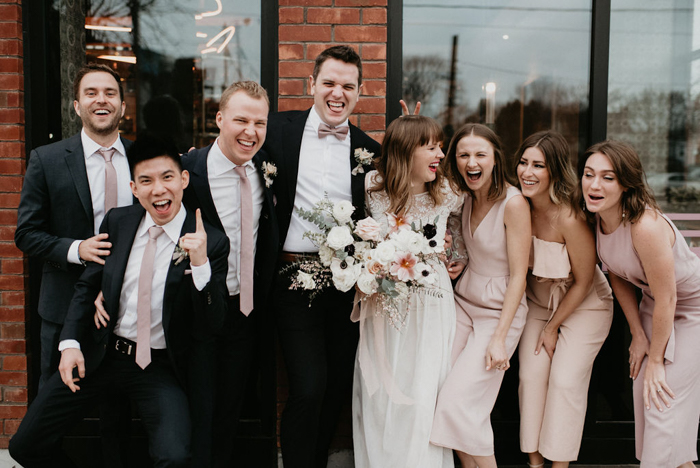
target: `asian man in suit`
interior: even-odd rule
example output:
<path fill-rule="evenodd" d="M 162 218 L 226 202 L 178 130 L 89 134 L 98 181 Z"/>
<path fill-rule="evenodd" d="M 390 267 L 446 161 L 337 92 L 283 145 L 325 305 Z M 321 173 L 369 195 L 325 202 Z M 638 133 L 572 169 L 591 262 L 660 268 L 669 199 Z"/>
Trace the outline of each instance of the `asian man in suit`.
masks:
<path fill-rule="evenodd" d="M 137 408 L 149 439 L 149 452 L 156 466 L 186 467 L 190 461 L 190 418 L 185 387 L 193 327 L 205 326 L 218 330 L 223 324 L 228 296 L 225 283 L 229 242 L 224 234 L 204 223 L 199 212 L 188 211 L 181 201 L 190 176 L 183 169 L 175 146 L 156 137 L 146 135 L 137 139 L 128 152 L 132 173 L 131 189 L 140 204 L 111 210 L 105 217 L 99 232 L 109 234 L 111 253 L 103 262 L 90 262 L 77 283 L 60 338 L 61 359 L 59 369 L 46 383 L 30 407 L 10 445 L 11 456 L 25 467 L 55 467 L 74 466 L 61 450 L 61 440 L 72 424 L 81 418 L 90 407 L 105 398 L 107 388 L 116 388 L 127 394 Z M 101 289 L 108 318 L 107 327 L 96 328 L 93 320 L 94 302 Z"/>
<path fill-rule="evenodd" d="M 257 82 L 239 81 L 229 86 L 222 94 L 216 119 L 220 134 L 213 144 L 184 155 L 181 163 L 190 174 L 190 183 L 184 194 L 186 206 L 200 209 L 205 220 L 226 233 L 230 243 L 227 280 L 229 307 L 224 326 L 216 335 L 206 333 L 199 336 L 193 360 L 209 362 L 210 367 L 193 366 L 191 393 L 193 428 L 193 467 L 231 467 L 235 434 L 252 362 L 256 361 L 261 325 L 265 333 L 271 333 L 273 323 L 265 313 L 277 256 L 278 234 L 273 202 L 274 167 L 270 166 L 259 151 L 265 141 L 269 108 L 267 92 Z M 244 199 L 246 186 L 250 186 L 251 211 L 246 213 Z M 246 279 L 246 254 L 252 268 L 252 278 Z M 244 245 L 246 227 L 253 245 Z M 252 297 L 252 308 L 245 306 Z"/>
<path fill-rule="evenodd" d="M 356 220 L 364 217 L 364 177 L 369 168 L 362 165 L 355 156 L 356 151 L 364 149 L 379 157 L 381 145 L 347 121 L 359 99 L 362 83 L 362 63 L 357 51 L 348 46 L 334 46 L 322 52 L 317 58 L 309 82 L 314 104 L 310 110 L 270 114 L 267 136 L 263 151 L 277 167 L 278 175 L 273 186 L 277 202 L 276 209 L 279 226 L 279 269 L 307 255 L 317 255 L 318 249 L 303 233 L 317 229 L 298 215 L 297 208 L 310 209 L 327 194 L 331 200 L 350 200 L 355 207 L 353 216 Z M 289 380 L 289 395 L 281 420 L 281 447 L 285 468 L 326 467 L 328 452 L 343 402 L 349 400 L 358 335 L 358 326 L 350 321 L 354 292 L 343 293 L 331 288 L 318 295 L 310 305 L 307 293 L 289 289 L 290 279 L 283 274 L 278 274 L 273 287 L 272 307 L 275 312 L 281 346 Z"/>

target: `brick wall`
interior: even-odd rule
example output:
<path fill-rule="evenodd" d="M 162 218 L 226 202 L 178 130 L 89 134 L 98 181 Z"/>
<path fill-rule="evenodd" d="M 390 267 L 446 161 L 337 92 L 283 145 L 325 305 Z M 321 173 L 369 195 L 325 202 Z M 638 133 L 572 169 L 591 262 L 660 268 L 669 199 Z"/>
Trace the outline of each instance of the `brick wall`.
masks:
<path fill-rule="evenodd" d="M 27 401 L 27 367 L 25 321 L 25 302 L 27 295 L 25 284 L 27 265 L 22 254 L 15 246 L 13 241 L 22 181 L 25 167 L 24 126 L 24 85 L 21 0 L 0 0 L 0 421 L 0 448 L 7 448 L 8 442 L 26 411 Z"/>
<path fill-rule="evenodd" d="M 386 94 L 387 0 L 279 0 L 279 84 L 278 111 L 305 110 L 312 106 L 314 100 L 308 93 L 308 78 L 312 72 L 315 57 L 323 50 L 331 45 L 346 44 L 355 48 L 361 56 L 363 64 L 363 86 L 361 96 L 350 121 L 380 142 L 385 131 Z M 343 412 L 333 448 L 348 448 L 352 446 L 352 429 L 349 399 Z M 279 420 L 288 392 L 284 363 L 278 352 L 278 435 L 279 431 Z"/>
<path fill-rule="evenodd" d="M 279 0 L 279 86 L 278 107 L 280 111 L 296 109 L 302 110 L 311 107 L 313 100 L 308 93 L 308 76 L 312 73 L 314 59 L 323 49 L 336 44 L 349 44 L 357 50 L 363 60 L 363 83 L 362 96 L 350 120 L 377 140 L 381 140 L 385 128 L 386 84 L 387 0 Z"/>

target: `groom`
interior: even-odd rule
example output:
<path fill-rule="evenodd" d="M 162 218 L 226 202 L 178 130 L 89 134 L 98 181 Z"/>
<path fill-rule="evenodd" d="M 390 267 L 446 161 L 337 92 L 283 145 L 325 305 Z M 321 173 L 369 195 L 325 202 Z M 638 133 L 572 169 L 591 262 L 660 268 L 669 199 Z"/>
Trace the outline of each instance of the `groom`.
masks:
<path fill-rule="evenodd" d="M 359 164 L 354 155 L 356 149 L 365 149 L 379 157 L 381 145 L 347 121 L 359 99 L 362 83 L 362 68 L 360 56 L 350 46 L 334 46 L 322 52 L 317 58 L 309 81 L 314 104 L 310 110 L 270 114 L 267 137 L 263 150 L 277 167 L 278 176 L 273 187 L 277 201 L 276 210 L 279 225 L 280 247 L 279 268 L 283 267 L 305 255 L 318 255 L 318 247 L 303 235 L 316 227 L 298 216 L 298 208 L 309 209 L 326 195 L 333 201 L 348 200 L 355 206 L 354 219 L 364 218 L 364 175 L 371 167 L 365 166 L 363 172 L 353 171 Z M 286 275 L 278 273 L 273 290 L 272 307 L 276 314 L 280 342 L 289 380 L 289 395 L 281 420 L 281 447 L 285 468 L 326 467 L 330 443 L 334 434 L 342 404 L 350 393 L 358 334 L 358 326 L 349 320 L 354 292 L 343 293 L 331 288 L 318 295 L 310 305 L 307 293 L 289 289 L 290 281 Z"/>

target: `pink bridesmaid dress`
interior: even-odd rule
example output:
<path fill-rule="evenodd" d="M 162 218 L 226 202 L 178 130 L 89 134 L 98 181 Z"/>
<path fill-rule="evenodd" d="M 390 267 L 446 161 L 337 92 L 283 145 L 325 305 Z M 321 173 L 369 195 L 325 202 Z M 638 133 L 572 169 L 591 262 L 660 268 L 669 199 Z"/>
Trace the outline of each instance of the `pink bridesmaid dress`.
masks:
<path fill-rule="evenodd" d="M 643 376 L 646 369 L 647 357 L 643 363 L 639 375 L 633 385 L 636 455 L 641 462 L 640 468 L 674 468 L 683 463 L 697 459 L 696 447 L 700 414 L 700 260 L 688 247 L 683 237 L 673 223 L 662 215 L 674 230 L 676 240 L 673 247 L 677 298 L 673 329 L 665 351 L 665 367 L 667 383 L 676 396 L 669 407 L 660 412 L 653 405 L 649 411 L 645 409 L 643 403 Z M 652 337 L 652 317 L 654 302 L 641 262 L 632 244 L 630 223 L 623 223 L 611 234 L 602 233 L 598 219 L 597 228 L 597 245 L 598 255 L 610 272 L 640 288 L 643 294 L 639 309 L 642 325 L 648 339 Z"/>

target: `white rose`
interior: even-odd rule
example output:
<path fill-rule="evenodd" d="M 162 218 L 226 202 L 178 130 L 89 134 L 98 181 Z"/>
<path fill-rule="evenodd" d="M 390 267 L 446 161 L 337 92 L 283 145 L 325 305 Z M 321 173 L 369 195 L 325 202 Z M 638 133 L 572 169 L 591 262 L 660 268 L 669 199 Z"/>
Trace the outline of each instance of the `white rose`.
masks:
<path fill-rule="evenodd" d="M 315 288 L 316 284 L 313 278 L 313 275 L 299 270 L 297 274 L 297 280 L 305 290 L 310 290 Z"/>
<path fill-rule="evenodd" d="M 393 243 L 390 241 L 385 241 L 378 244 L 376 248 L 373 252 L 372 258 L 385 265 L 390 262 L 394 259 L 396 250 Z"/>
<path fill-rule="evenodd" d="M 367 271 L 366 271 L 360 275 L 357 281 L 357 285 L 360 290 L 366 295 L 370 295 L 374 294 L 377 290 L 378 286 L 377 281 L 374 275 Z"/>
<path fill-rule="evenodd" d="M 344 249 L 348 245 L 352 244 L 354 240 L 351 229 L 347 226 L 336 226 L 331 229 L 327 236 L 326 241 L 327 245 L 332 249 L 337 250 Z"/>
<path fill-rule="evenodd" d="M 342 200 L 334 204 L 332 213 L 334 217 L 339 224 L 345 224 L 351 221 L 351 216 L 355 209 L 351 202 L 346 200 Z"/>
<path fill-rule="evenodd" d="M 342 292 L 347 292 L 354 286 L 361 272 L 361 265 L 354 263 L 354 257 L 348 257 L 343 261 L 337 258 L 333 259 L 330 267 L 332 274 L 332 278 L 335 288 Z"/>
<path fill-rule="evenodd" d="M 333 258 L 335 251 L 326 245 L 319 246 L 319 255 L 321 263 L 325 267 L 329 267 Z"/>
<path fill-rule="evenodd" d="M 396 232 L 391 237 L 396 243 L 398 249 L 404 251 L 409 252 L 416 255 L 423 251 L 426 241 L 423 235 L 408 229 L 404 229 Z"/>
<path fill-rule="evenodd" d="M 379 223 L 371 217 L 364 218 L 366 219 L 358 221 L 354 231 L 362 240 L 367 241 L 374 241 L 378 242 L 380 239 L 381 227 Z"/>

